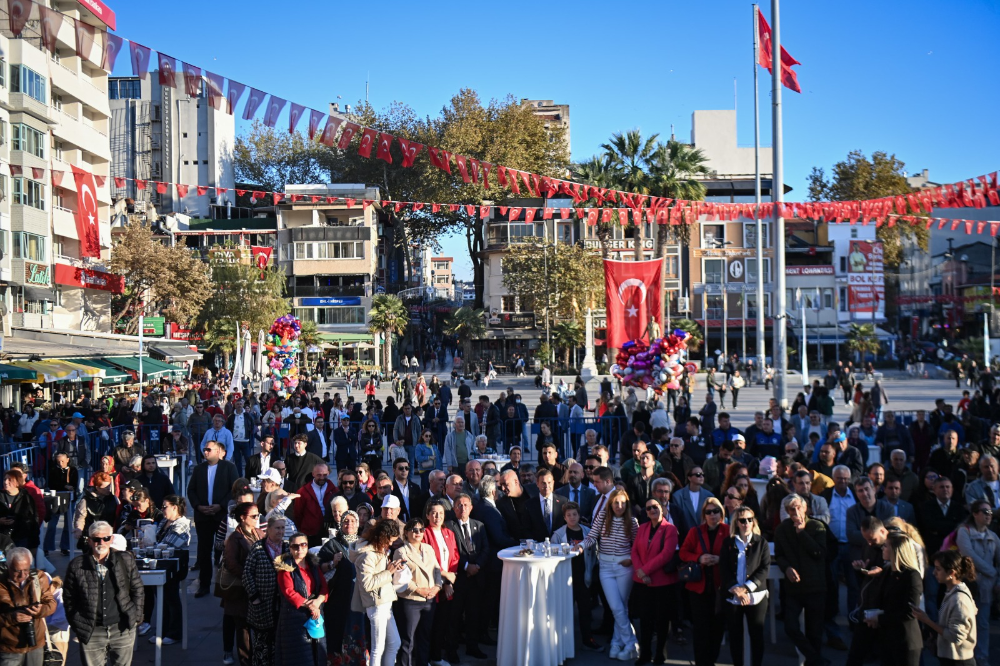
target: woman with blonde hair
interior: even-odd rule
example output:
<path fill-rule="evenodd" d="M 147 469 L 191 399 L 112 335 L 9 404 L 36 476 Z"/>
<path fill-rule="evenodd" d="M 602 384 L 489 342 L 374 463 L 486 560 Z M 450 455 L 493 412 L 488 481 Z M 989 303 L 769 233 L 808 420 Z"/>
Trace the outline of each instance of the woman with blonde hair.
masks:
<path fill-rule="evenodd" d="M 700 577 L 688 581 L 685 586 L 689 596 L 692 617 L 695 666 L 713 666 L 717 660 L 725 625 L 721 620 L 716 602 L 722 582 L 720 562 L 724 545 L 731 531 L 723 521 L 724 511 L 722 503 L 716 497 L 709 497 L 704 502 L 701 513 L 701 524 L 689 530 L 680 550 L 680 557 L 683 562 L 696 563 L 700 566 Z"/>
<path fill-rule="evenodd" d="M 730 650 L 734 666 L 743 666 L 744 661 L 743 636 L 744 617 L 747 626 L 751 650 L 751 662 L 753 666 L 761 666 L 764 654 L 764 624 L 767 608 L 767 577 L 770 567 L 770 552 L 768 544 L 762 537 L 754 510 L 745 504 L 733 510 L 729 536 L 724 542 L 720 557 L 721 589 L 732 595 L 722 603 L 729 630 Z"/>
<path fill-rule="evenodd" d="M 632 548 L 639 530 L 638 523 L 630 511 L 631 503 L 626 491 L 620 489 L 612 492 L 608 499 L 608 508 L 597 516 L 586 539 L 577 546 L 578 552 L 593 547 L 599 538 L 601 542 L 599 558 L 599 577 L 603 591 L 614 616 L 614 627 L 609 654 L 610 658 L 625 661 L 635 658 L 638 652 L 638 642 L 634 629 L 629 621 L 628 602 L 633 583 Z"/>
<path fill-rule="evenodd" d="M 893 648 L 882 651 L 882 665 L 887 666 L 918 666 L 920 659 L 920 653 L 924 643 L 914 611 L 918 606 L 922 592 L 922 575 L 913 541 L 905 533 L 894 531 L 889 533 L 882 547 L 882 556 L 889 566 L 881 575 L 885 577 L 880 590 L 880 599 L 876 608 L 865 612 L 865 622 L 871 628 L 877 630 L 879 643 Z"/>
<path fill-rule="evenodd" d="M 924 542 L 919 532 L 915 526 L 898 517 L 893 517 L 885 522 L 886 529 L 890 531 L 897 530 L 908 536 L 913 543 L 920 571 L 925 571 L 929 567 L 929 563 Z"/>

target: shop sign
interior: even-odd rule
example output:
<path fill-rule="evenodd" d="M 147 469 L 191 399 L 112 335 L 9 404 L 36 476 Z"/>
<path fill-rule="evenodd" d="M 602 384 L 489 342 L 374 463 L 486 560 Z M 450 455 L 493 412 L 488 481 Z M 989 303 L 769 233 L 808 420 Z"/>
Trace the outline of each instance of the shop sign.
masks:
<path fill-rule="evenodd" d="M 56 263 L 55 268 L 55 282 L 58 284 L 106 291 L 117 294 L 123 293 L 124 287 L 124 282 L 122 277 L 111 273 Z"/>
<path fill-rule="evenodd" d="M 225 247 L 217 246 L 209 249 L 208 253 L 208 257 L 210 265 L 233 265 L 242 264 L 249 265 L 251 262 L 251 252 L 248 246 Z"/>
<path fill-rule="evenodd" d="M 24 283 L 32 285 L 49 285 L 50 281 L 49 266 L 44 264 L 38 264 L 29 262 L 25 262 L 25 268 Z"/>
<path fill-rule="evenodd" d="M 613 239 L 608 242 L 608 248 L 613 251 L 618 250 L 635 250 L 635 243 L 634 239 Z M 584 239 L 584 247 L 587 249 L 601 249 L 602 247 L 600 239 Z M 652 239 L 643 238 L 641 246 L 645 249 L 654 249 L 654 243 Z"/>
<path fill-rule="evenodd" d="M 830 265 L 815 265 L 813 266 L 786 266 L 786 276 L 823 276 L 835 274 L 834 266 Z"/>
<path fill-rule="evenodd" d="M 501 312 L 498 316 L 490 319 L 491 325 L 498 328 L 535 328 L 535 313 L 519 313 Z M 498 319 L 500 323 L 494 324 L 492 322 Z"/>
<path fill-rule="evenodd" d="M 170 323 L 171 331 L 170 339 L 177 340 L 182 340 L 196 342 L 201 342 L 204 338 L 204 334 L 201 332 L 191 330 L 193 329 L 182 327 L 176 323 Z"/>
<path fill-rule="evenodd" d="M 361 306 L 361 297 L 302 297 L 300 305 L 304 307 L 329 306 Z"/>

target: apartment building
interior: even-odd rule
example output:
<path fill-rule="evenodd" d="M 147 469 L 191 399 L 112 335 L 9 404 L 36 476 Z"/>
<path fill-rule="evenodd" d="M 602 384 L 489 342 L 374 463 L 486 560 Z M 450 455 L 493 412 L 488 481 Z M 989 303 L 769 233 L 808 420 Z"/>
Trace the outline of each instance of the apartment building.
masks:
<path fill-rule="evenodd" d="M 103 19 L 83 3 L 51 0 L 45 4 L 67 16 L 57 33 L 54 53 L 42 48 L 39 21 L 30 21 L 16 38 L 4 20 L 0 34 L 0 159 L 9 165 L 0 172 L 0 247 L 3 251 L 0 276 L 5 284 L 2 294 L 10 316 L 4 318 L 4 333 L 10 335 L 13 329 L 59 329 L 110 331 L 110 298 L 121 289 L 120 281 L 106 272 L 105 266 L 110 256 L 110 195 L 108 183 L 111 156 L 108 137 L 110 115 L 107 94 L 107 74 L 100 66 L 100 33 L 89 60 L 77 56 L 73 18 L 92 26 L 97 34 L 108 29 Z M 73 165 L 94 174 L 101 257 L 81 258 L 81 246 L 75 218 L 80 199 L 72 172 Z"/>
<path fill-rule="evenodd" d="M 199 95 L 190 97 L 182 87 L 175 88 L 159 85 L 158 72 L 153 71 L 144 80 L 137 77 L 108 77 L 108 93 L 111 115 L 110 147 L 112 156 L 111 170 L 112 176 L 127 178 L 124 188 L 117 188 L 111 183 L 113 197 L 153 203 L 160 213 L 180 213 L 196 218 L 226 218 L 229 206 L 235 203 L 235 195 L 230 193 L 220 199 L 214 196 L 197 196 L 195 184 L 232 189 L 234 185 L 232 154 L 235 138 L 235 117 L 222 109 L 215 109 L 206 99 L 206 83 L 203 78 Z M 159 194 L 153 186 L 139 191 L 132 179 L 188 184 L 191 188 L 186 197 L 181 198 L 176 189 L 171 186 L 165 194 Z"/>
<path fill-rule="evenodd" d="M 455 300 L 455 287 L 453 270 L 454 258 L 441 256 L 434 257 L 432 256 L 430 260 L 430 276 L 429 284 L 434 290 L 435 297 L 441 298 L 450 301 Z"/>

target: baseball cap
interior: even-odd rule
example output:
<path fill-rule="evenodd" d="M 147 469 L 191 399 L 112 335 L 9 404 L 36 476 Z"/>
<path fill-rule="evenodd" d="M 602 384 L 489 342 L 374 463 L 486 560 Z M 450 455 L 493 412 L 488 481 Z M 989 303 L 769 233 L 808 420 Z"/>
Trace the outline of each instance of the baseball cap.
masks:
<path fill-rule="evenodd" d="M 393 495 L 388 495 L 383 501 L 380 508 L 400 508 L 400 503 L 399 498 Z"/>
<path fill-rule="evenodd" d="M 272 481 L 280 486 L 283 480 L 280 473 L 277 469 L 270 467 L 261 474 L 256 477 L 258 479 L 262 481 Z"/>
<path fill-rule="evenodd" d="M 833 441 L 838 443 L 844 441 L 846 441 L 847 437 L 843 432 L 841 432 L 835 437 Z"/>
<path fill-rule="evenodd" d="M 734 441 L 739 441 L 746 442 L 746 441 L 745 437 L 741 434 L 737 434 L 732 437 L 733 442 Z"/>
<path fill-rule="evenodd" d="M 72 418 L 78 418 L 82 419 L 85 418 L 83 414 L 79 412 L 75 412 L 72 414 Z"/>

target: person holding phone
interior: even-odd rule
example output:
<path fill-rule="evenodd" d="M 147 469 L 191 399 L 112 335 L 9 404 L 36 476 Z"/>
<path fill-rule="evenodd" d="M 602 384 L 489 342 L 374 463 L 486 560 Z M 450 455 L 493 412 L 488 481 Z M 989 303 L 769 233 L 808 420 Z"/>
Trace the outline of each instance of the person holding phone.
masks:
<path fill-rule="evenodd" d="M 935 622 L 929 618 L 926 612 L 913 605 L 912 610 L 914 617 L 937 633 L 936 653 L 942 666 L 975 666 L 974 652 L 977 644 L 977 608 L 971 592 L 965 582 L 976 580 L 976 570 L 972 559 L 948 549 L 935 554 L 933 574 L 938 582 L 946 587 L 944 599 L 939 609 L 939 620 Z"/>
<path fill-rule="evenodd" d="M 390 546 L 400 537 L 398 522 L 394 519 L 381 518 L 364 532 L 362 539 L 365 543 L 357 549 L 349 552 L 349 556 L 356 568 L 357 576 L 351 610 L 364 610 L 371 623 L 371 647 L 368 664 L 386 666 L 394 664 L 401 644 L 400 636 L 392 612 L 392 604 L 397 598 L 392 579 L 394 574 L 407 566 L 403 560 L 389 561 Z"/>
<path fill-rule="evenodd" d="M 919 604 L 923 589 L 921 571 L 914 546 L 909 537 L 900 532 L 890 532 L 882 548 L 882 556 L 888 567 L 881 575 L 886 577 L 880 591 L 881 598 L 877 609 L 866 611 L 864 621 L 867 626 L 878 631 L 878 640 L 881 645 L 892 647 L 881 651 L 881 663 L 885 666 L 918 666 L 923 642 L 913 608 Z"/>

